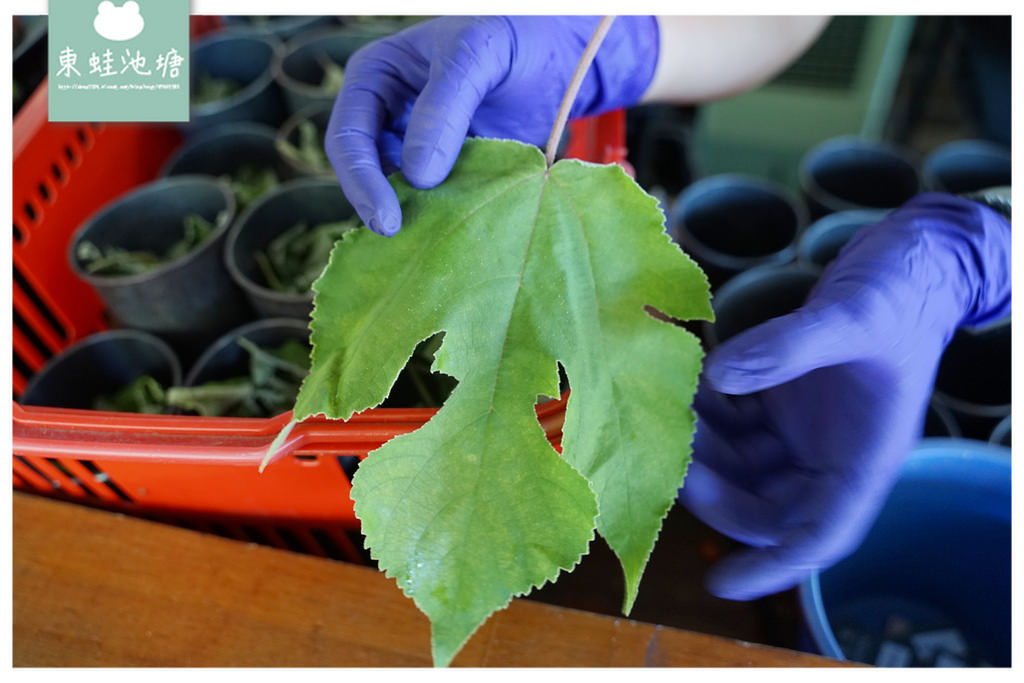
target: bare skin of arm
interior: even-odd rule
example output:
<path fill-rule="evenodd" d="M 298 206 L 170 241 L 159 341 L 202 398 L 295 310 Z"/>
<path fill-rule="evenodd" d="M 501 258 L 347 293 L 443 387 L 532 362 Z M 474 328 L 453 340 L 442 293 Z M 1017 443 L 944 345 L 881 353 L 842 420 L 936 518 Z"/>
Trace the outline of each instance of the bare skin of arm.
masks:
<path fill-rule="evenodd" d="M 830 17 L 812 16 L 662 16 L 658 18 L 660 32 L 660 49 L 658 66 L 642 101 L 690 104 L 722 99 L 756 87 L 780 72 L 808 48 L 827 25 Z"/>

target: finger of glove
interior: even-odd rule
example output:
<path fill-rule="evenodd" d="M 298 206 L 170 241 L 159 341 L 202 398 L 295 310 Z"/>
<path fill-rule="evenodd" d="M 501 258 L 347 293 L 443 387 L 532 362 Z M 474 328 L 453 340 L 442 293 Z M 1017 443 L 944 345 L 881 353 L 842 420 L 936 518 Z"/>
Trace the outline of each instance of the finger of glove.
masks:
<path fill-rule="evenodd" d="M 819 368 L 859 359 L 863 354 L 864 329 L 842 304 L 830 304 L 823 306 L 806 306 L 792 313 L 771 320 L 747 330 L 728 340 L 709 354 L 705 366 L 705 375 L 712 388 L 727 394 L 748 394 L 782 384 Z"/>
<path fill-rule="evenodd" d="M 742 431 L 753 427 L 763 415 L 763 409 L 757 404 L 747 398 L 728 395 L 715 390 L 702 372 L 693 405 L 700 422 L 717 431 L 725 430 L 729 432 Z"/>
<path fill-rule="evenodd" d="M 711 568 L 705 581 L 706 588 L 715 596 L 735 600 L 751 600 L 792 588 L 816 570 L 826 568 L 856 548 L 876 514 L 886 489 L 873 491 L 866 484 L 853 487 L 842 483 L 842 477 L 833 477 L 830 485 L 820 481 L 818 490 L 800 502 L 804 519 L 798 522 L 775 545 L 738 551 L 724 558 Z"/>
<path fill-rule="evenodd" d="M 391 48 L 383 41 L 358 53 L 347 65 L 345 82 L 333 108 L 325 138 L 325 149 L 344 193 L 363 222 L 378 234 L 389 236 L 396 234 L 401 226 L 401 212 L 397 198 L 385 175 L 379 146 L 383 129 L 391 116 L 400 115 L 406 103 L 415 97 L 415 86 L 397 77 L 395 68 L 390 66 Z M 386 159 L 384 165 L 393 166 L 393 159 Z"/>
<path fill-rule="evenodd" d="M 469 23 L 458 35 L 458 39 L 432 60 L 429 78 L 410 115 L 401 157 L 402 174 L 412 186 L 423 189 L 434 187 L 448 176 L 461 150 L 474 115 L 485 96 L 506 76 L 508 69 L 508 48 L 501 44 L 499 32 L 503 24 L 492 20 Z"/>
<path fill-rule="evenodd" d="M 380 135 L 378 142 L 378 152 L 381 163 L 382 172 L 387 176 L 400 169 L 400 163 L 402 143 L 402 137 L 397 133 L 387 130 L 383 130 Z"/>
<path fill-rule="evenodd" d="M 771 473 L 787 462 L 786 449 L 780 442 L 775 430 L 765 423 L 765 410 L 761 394 L 753 396 L 730 396 L 716 392 L 704 386 L 699 389 L 694 401 L 694 408 L 698 417 L 693 449 L 693 459 L 742 486 Z"/>
<path fill-rule="evenodd" d="M 678 501 L 704 523 L 723 534 L 741 542 L 758 548 L 776 546 L 781 539 L 774 521 L 777 510 L 770 503 L 699 462 L 695 461 L 689 465 L 683 487 L 679 491 Z"/>

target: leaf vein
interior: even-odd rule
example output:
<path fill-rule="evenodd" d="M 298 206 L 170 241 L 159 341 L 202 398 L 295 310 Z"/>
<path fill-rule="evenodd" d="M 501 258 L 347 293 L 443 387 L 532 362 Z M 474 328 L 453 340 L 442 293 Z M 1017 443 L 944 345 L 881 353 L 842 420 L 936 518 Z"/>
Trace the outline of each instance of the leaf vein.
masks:
<path fill-rule="evenodd" d="M 380 317 L 389 310 L 392 300 L 391 296 L 380 296 L 365 314 L 355 323 L 349 348 L 358 348 L 371 330 L 377 329 Z M 492 202 L 544 173 L 540 171 L 526 176 L 482 201 L 436 239 L 436 243 L 442 242 L 474 215 Z M 435 249 L 420 249 L 415 258 L 406 261 L 398 278 L 392 279 L 390 292 L 399 291 L 418 274 L 424 260 L 435 253 Z M 335 379 L 332 369 L 328 370 L 331 380 L 339 387 L 343 385 L 343 379 L 347 374 L 347 366 L 336 368 L 337 375 Z M 338 406 L 332 405 L 335 413 L 339 415 L 343 412 Z M 315 352 L 317 345 L 315 337 L 312 344 Z M 333 404 L 332 397 L 328 401 Z"/>
<path fill-rule="evenodd" d="M 594 356 L 601 358 L 606 358 L 605 339 L 602 323 L 602 317 L 600 313 L 603 308 L 598 295 L 593 263 L 593 258 L 590 248 L 591 242 L 587 233 L 585 223 L 569 192 L 556 177 L 551 177 L 554 183 L 562 193 L 575 218 L 587 247 L 586 251 L 589 280 L 593 297 L 595 323 L 598 329 L 596 340 L 600 347 L 600 353 Z M 613 425 L 617 439 L 617 445 L 621 446 L 625 442 L 621 411 L 614 409 L 611 413 L 614 417 Z M 614 406 L 624 405 L 619 401 L 619 390 L 614 377 L 609 377 L 609 384 Z M 625 506 L 628 526 L 632 529 L 632 507 L 629 493 L 631 487 L 626 486 L 626 502 Z M 618 470 L 621 475 L 629 479 L 629 468 L 620 466 Z M 586 478 L 591 479 L 606 463 L 600 463 Z M 600 526 L 600 499 L 598 522 Z"/>
<path fill-rule="evenodd" d="M 522 286 L 523 277 L 529 258 L 534 236 L 539 222 L 540 211 L 547 188 L 547 182 L 550 177 L 550 173 L 544 172 L 544 181 L 540 189 L 538 196 L 537 204 L 531 224 L 529 235 L 526 243 L 513 296 L 506 323 L 494 376 L 494 380 L 489 403 L 488 413 L 493 412 L 496 392 L 500 374 L 500 368 L 505 356 L 505 349 Z"/>

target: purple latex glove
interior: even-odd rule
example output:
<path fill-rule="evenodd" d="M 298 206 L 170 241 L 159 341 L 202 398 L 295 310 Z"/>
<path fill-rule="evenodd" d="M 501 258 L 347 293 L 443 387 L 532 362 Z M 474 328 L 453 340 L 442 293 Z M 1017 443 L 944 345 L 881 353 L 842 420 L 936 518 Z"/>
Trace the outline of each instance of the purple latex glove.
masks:
<path fill-rule="evenodd" d="M 401 209 L 384 175 L 400 169 L 409 183 L 422 189 L 435 186 L 447 177 L 467 135 L 516 139 L 542 146 L 550 133 L 561 99 L 600 17 L 515 16 L 511 17 L 446 17 L 429 20 L 362 48 L 346 64 L 344 82 L 328 125 L 325 148 L 345 194 L 365 224 L 380 235 L 393 236 L 401 227 Z M 637 103 L 653 77 L 658 55 L 659 33 L 655 17 L 617 17 L 604 40 L 572 107 L 571 118 L 595 114 Z"/>
<path fill-rule="evenodd" d="M 958 326 L 982 326 L 1010 313 L 1010 225 L 1006 219 L 986 206 L 951 195 L 921 194 L 878 224 L 860 230 L 826 271 L 804 307 L 739 334 L 709 354 L 695 405 L 698 417 L 693 460 L 679 500 L 708 525 L 752 547 L 730 554 L 712 568 L 706 581 L 710 592 L 728 599 L 753 599 L 794 586 L 813 570 L 827 567 L 856 549 L 876 517 L 903 462 L 919 438 L 941 354 Z"/>

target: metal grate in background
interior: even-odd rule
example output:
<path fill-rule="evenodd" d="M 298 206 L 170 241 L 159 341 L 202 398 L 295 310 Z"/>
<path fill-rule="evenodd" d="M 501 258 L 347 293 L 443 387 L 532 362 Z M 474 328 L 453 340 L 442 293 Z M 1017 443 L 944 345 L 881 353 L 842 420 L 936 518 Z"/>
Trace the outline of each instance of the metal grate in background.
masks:
<path fill-rule="evenodd" d="M 773 84 L 825 89 L 848 90 L 854 86 L 858 73 L 862 52 L 867 38 L 870 16 L 842 16 L 833 18 L 817 40 L 802 57 L 774 79 Z"/>

